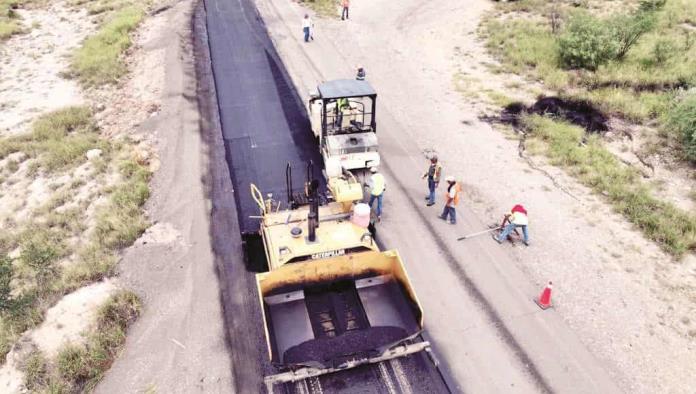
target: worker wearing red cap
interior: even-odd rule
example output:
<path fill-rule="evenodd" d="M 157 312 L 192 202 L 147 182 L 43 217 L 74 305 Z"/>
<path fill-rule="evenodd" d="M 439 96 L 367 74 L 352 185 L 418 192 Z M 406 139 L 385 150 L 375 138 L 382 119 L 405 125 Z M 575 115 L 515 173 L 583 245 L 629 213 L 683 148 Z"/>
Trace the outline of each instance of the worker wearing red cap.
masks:
<path fill-rule="evenodd" d="M 503 230 L 499 236 L 493 235 L 493 239 L 500 243 L 502 243 L 512 232 L 518 228 L 521 228 L 523 235 L 523 243 L 527 246 L 529 246 L 528 231 L 528 218 L 526 209 L 521 204 L 517 204 L 511 209 L 510 213 L 506 214 L 502 226 Z"/>

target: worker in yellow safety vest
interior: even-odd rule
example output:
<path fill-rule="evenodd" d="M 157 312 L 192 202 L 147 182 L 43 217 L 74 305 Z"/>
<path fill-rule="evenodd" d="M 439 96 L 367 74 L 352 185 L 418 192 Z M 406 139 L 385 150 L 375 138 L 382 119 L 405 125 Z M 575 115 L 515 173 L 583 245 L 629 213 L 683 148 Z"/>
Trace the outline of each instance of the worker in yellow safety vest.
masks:
<path fill-rule="evenodd" d="M 377 167 L 371 167 L 370 169 L 371 175 L 366 185 L 369 189 L 371 195 L 370 196 L 369 204 L 371 208 L 374 201 L 377 200 L 377 207 L 375 212 L 378 220 L 381 220 L 382 207 L 383 199 L 383 194 L 386 189 L 386 184 L 384 176 L 380 173 L 378 171 Z"/>
<path fill-rule="evenodd" d="M 343 124 L 343 120 L 344 112 L 346 112 L 350 110 L 350 106 L 349 102 L 347 98 L 339 98 L 336 102 L 337 112 L 338 110 L 336 121 L 337 119 L 336 127 L 341 128 Z"/>
<path fill-rule="evenodd" d="M 442 166 L 438 162 L 438 157 L 434 154 L 430 159 L 430 165 L 427 172 L 422 176 L 423 180 L 427 178 L 428 182 L 428 186 L 429 194 L 425 198 L 427 206 L 431 206 L 435 204 L 435 191 L 439 184 L 442 171 Z"/>
<path fill-rule="evenodd" d="M 460 186 L 453 176 L 447 176 L 445 179 L 447 183 L 446 203 L 442 213 L 439 217 L 444 220 L 450 219 L 450 224 L 456 224 L 456 208 L 455 208 L 458 203 L 461 190 Z"/>

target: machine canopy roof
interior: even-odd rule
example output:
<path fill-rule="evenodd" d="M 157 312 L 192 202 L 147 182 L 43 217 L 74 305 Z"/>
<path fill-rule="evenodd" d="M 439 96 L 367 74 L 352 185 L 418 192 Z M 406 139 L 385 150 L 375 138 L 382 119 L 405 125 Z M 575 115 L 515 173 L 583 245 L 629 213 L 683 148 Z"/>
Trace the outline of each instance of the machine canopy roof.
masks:
<path fill-rule="evenodd" d="M 323 99 L 329 99 L 358 97 L 371 96 L 376 96 L 376 92 L 368 82 L 363 80 L 342 79 L 340 80 L 334 80 L 325 82 L 319 85 L 318 88 L 320 95 Z"/>

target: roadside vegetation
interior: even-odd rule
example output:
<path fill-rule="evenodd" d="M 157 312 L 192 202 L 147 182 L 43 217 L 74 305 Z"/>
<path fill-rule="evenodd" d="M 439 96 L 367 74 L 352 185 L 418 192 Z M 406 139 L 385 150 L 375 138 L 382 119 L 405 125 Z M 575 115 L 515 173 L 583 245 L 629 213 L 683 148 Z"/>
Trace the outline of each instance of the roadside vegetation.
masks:
<path fill-rule="evenodd" d="M 496 9 L 482 25 L 481 32 L 488 48 L 501 62 L 494 71 L 516 73 L 543 84 L 547 92 L 569 102 L 586 104 L 608 117 L 615 117 L 626 124 L 642 127 L 638 157 L 655 155 L 670 165 L 679 165 L 693 169 L 696 164 L 696 26 L 696 2 L 688 0 L 625 0 L 621 1 L 573 0 L 521 0 L 496 4 Z M 610 152 L 601 134 L 591 134 L 581 127 L 567 123 L 558 114 L 521 114 L 521 126 L 527 134 L 527 143 L 538 147 L 537 151 L 544 152 L 554 164 L 564 167 L 586 185 L 607 197 L 614 207 L 668 252 L 678 257 L 696 250 L 696 216 L 656 197 L 637 169 L 628 166 Z"/>
<path fill-rule="evenodd" d="M 99 135 L 89 108 L 73 107 L 42 116 L 36 121 L 30 134 L 0 139 L 0 160 L 20 151 L 23 156 L 21 166 L 14 167 L 14 171 L 32 171 L 36 177 L 60 176 L 74 171 L 79 167 L 84 168 L 86 175 L 56 187 L 52 197 L 42 206 L 30 213 L 30 219 L 23 222 L 8 221 L 2 226 L 7 229 L 0 236 L 0 357 L 4 357 L 22 333 L 40 323 L 46 310 L 64 295 L 86 284 L 94 282 L 112 274 L 119 250 L 131 244 L 148 226 L 141 208 L 149 196 L 149 169 L 132 160 L 128 144 L 124 142 L 108 142 Z M 89 199 L 79 200 L 72 198 L 86 189 L 88 180 L 95 180 L 101 184 Z M 100 149 L 100 156 L 90 160 L 85 154 L 92 149 Z M 92 208 L 89 216 L 90 207 L 99 196 L 103 202 Z M 108 180 L 115 171 L 118 175 L 115 181 Z"/>
<path fill-rule="evenodd" d="M 57 303 L 64 295 L 113 275 L 121 250 L 131 245 L 150 225 L 142 208 L 150 194 L 149 183 L 151 173 L 145 159 L 134 152 L 134 142 L 125 137 L 103 136 L 92 109 L 87 105 L 63 108 L 37 117 L 26 132 L 9 136 L 0 135 L 0 200 L 9 195 L 19 202 L 13 212 L 0 208 L 0 365 L 18 341 L 44 321 L 46 311 Z M 23 360 L 20 366 L 25 374 L 25 387 L 32 392 L 65 393 L 91 391 L 114 360 L 125 339 L 126 328 L 139 314 L 141 306 L 136 294 L 120 290 L 100 308 L 94 330 L 85 333 L 86 343 L 67 344 L 55 358 L 47 357 L 37 348 Z M 95 87 L 116 82 L 128 72 L 123 58 L 131 43 L 130 35 L 142 20 L 148 3 L 129 0 L 73 0 L 69 6 L 85 8 L 99 25 L 97 32 L 74 51 L 66 76 L 74 76 L 84 87 Z M 20 0 L 0 0 L 0 40 L 22 31 L 19 21 L 12 9 Z"/>
<path fill-rule="evenodd" d="M 522 126 L 528 134 L 528 145 L 533 146 L 535 139 L 545 142 L 538 147 L 551 159 L 552 164 L 565 168 L 570 173 L 578 178 L 582 183 L 608 198 L 616 211 L 622 214 L 643 231 L 647 237 L 657 242 L 667 251 L 676 256 L 680 256 L 687 252 L 696 250 L 696 216 L 679 210 L 671 204 L 660 201 L 652 196 L 650 191 L 640 180 L 641 174 L 636 170 L 623 164 L 604 147 L 601 137 L 595 134 L 586 137 L 584 128 L 561 121 L 538 115 L 531 115 L 522 118 Z"/>
<path fill-rule="evenodd" d="M 503 61 L 503 71 L 524 74 L 541 81 L 550 89 L 556 91 L 562 96 L 586 99 L 606 113 L 636 123 L 654 124 L 661 129 L 664 144 L 675 154 L 696 163 L 695 158 L 688 153 L 694 145 L 693 130 L 675 129 L 668 119 L 683 114 L 684 107 L 674 113 L 680 102 L 695 93 L 687 93 L 696 83 L 696 2 L 685 0 L 629 0 L 621 2 L 595 2 L 522 0 L 498 5 L 499 15 L 488 20 L 483 29 L 488 48 Z M 603 8 L 613 4 L 616 10 Z"/>
<path fill-rule="evenodd" d="M 339 0 L 302 0 L 305 4 L 315 11 L 318 14 L 325 17 L 330 17 L 341 16 L 338 14 L 339 4 Z"/>
<path fill-rule="evenodd" d="M 0 0 L 0 41 L 9 38 L 13 35 L 22 31 L 22 29 L 19 16 L 15 10 L 16 6 L 16 2 L 9 0 Z"/>
<path fill-rule="evenodd" d="M 123 61 L 122 55 L 131 45 L 130 33 L 137 27 L 144 17 L 144 9 L 139 6 L 125 6 L 121 3 L 102 1 L 90 6 L 90 12 L 97 13 L 112 11 L 112 15 L 107 17 L 105 22 L 96 34 L 86 40 L 81 48 L 76 51 L 71 63 L 71 72 L 85 85 L 92 86 L 115 82 L 126 73 L 127 69 Z M 124 8 L 117 8 L 120 4 Z"/>
<path fill-rule="evenodd" d="M 99 310 L 96 325 L 96 329 L 89 337 L 84 345 L 68 344 L 59 351 L 55 365 L 50 363 L 42 353 L 37 350 L 31 353 L 25 361 L 25 386 L 32 392 L 66 393 L 85 392 L 91 392 L 109 368 L 126 339 L 126 332 L 131 323 L 139 316 L 142 307 L 138 296 L 128 291 L 121 291 L 110 298 Z"/>
<path fill-rule="evenodd" d="M 20 0 L 0 0 L 0 42 L 10 37 L 23 31 L 21 24 L 21 19 L 16 10 L 23 2 Z"/>

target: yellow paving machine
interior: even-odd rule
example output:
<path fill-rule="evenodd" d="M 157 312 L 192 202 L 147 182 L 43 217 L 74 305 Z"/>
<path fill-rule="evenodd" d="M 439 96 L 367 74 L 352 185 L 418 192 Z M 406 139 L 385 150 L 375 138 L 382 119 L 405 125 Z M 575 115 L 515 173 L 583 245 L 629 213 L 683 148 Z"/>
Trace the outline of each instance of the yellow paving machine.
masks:
<path fill-rule="evenodd" d="M 360 211 L 363 194 L 362 186 L 349 171 L 328 177 L 325 202 L 318 191 L 319 183 L 311 178 L 311 170 L 299 198 L 292 197 L 291 170 L 288 164 L 287 172 L 289 203 L 287 209 L 280 209 L 281 204 L 265 197 L 255 185 L 251 185 L 252 195 L 259 208 L 260 232 L 269 270 L 256 275 L 269 358 L 279 369 L 278 373 L 265 377 L 265 383 L 270 393 L 274 385 L 302 380 L 371 363 L 376 363 L 430 349 L 430 344 L 419 337 L 423 327 L 422 310 L 398 252 L 394 250 L 381 251 L 368 228 L 369 214 Z"/>

